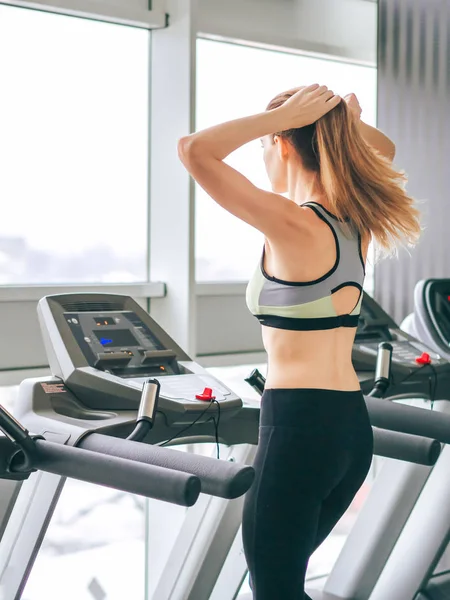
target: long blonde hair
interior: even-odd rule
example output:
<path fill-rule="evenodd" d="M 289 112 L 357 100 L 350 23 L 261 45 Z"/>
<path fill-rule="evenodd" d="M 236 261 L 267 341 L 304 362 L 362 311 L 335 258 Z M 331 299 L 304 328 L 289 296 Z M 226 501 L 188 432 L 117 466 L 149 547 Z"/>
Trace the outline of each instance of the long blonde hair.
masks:
<path fill-rule="evenodd" d="M 363 237 L 369 234 L 375 242 L 377 253 L 385 255 L 395 253 L 399 245 L 415 245 L 422 230 L 419 221 L 419 212 L 414 205 L 414 201 L 405 191 L 406 175 L 394 169 L 390 162 L 366 143 L 361 134 L 357 122 L 343 99 L 335 108 L 310 126 L 273 133 L 289 140 L 302 160 L 304 168 L 317 174 L 331 210 L 337 217 L 343 220 L 350 219 L 354 226 Z M 271 110 L 280 106 L 298 90 L 294 89 L 277 95 L 268 105 L 266 110 Z"/>

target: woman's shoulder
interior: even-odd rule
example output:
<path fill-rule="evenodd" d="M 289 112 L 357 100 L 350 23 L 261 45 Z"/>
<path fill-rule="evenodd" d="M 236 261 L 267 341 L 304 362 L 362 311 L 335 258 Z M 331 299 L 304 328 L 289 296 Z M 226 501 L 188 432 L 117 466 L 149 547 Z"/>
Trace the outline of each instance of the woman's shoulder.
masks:
<path fill-rule="evenodd" d="M 282 236 L 276 238 L 272 237 L 270 238 L 266 237 L 266 247 L 282 249 L 290 251 L 294 250 L 302 253 L 306 250 L 317 245 L 317 243 L 330 237 L 334 239 L 333 235 L 328 224 L 318 217 L 316 213 L 307 206 L 295 205 L 295 211 L 291 212 L 289 223 L 289 227 L 284 230 Z"/>

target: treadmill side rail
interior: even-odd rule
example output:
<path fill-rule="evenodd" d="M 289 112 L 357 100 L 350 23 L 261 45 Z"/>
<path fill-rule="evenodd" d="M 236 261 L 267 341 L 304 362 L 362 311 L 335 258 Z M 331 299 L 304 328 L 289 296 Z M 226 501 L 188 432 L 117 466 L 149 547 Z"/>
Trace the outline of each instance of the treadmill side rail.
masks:
<path fill-rule="evenodd" d="M 449 476 L 450 462 L 450 446 L 445 446 L 443 451 L 429 478 L 427 483 L 412 511 L 409 519 L 402 531 L 394 548 L 370 596 L 370 600 L 384 600 L 389 597 L 398 600 L 410 600 L 415 597 L 418 592 L 424 588 L 448 542 L 450 530 L 450 480 Z M 409 560 L 404 560 L 407 555 Z"/>
<path fill-rule="evenodd" d="M 27 581 L 65 482 L 65 478 L 53 474 L 38 472 L 31 475 L 29 479 L 23 483 L 0 544 L 0 600 L 20 600 Z"/>

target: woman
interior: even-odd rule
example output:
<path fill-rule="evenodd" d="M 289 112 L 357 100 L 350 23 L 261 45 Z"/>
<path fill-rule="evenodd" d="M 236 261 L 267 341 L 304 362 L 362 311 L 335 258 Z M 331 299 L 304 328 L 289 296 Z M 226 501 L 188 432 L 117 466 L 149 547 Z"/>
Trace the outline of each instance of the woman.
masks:
<path fill-rule="evenodd" d="M 268 374 L 261 404 L 259 444 L 255 461 L 256 479 L 245 500 L 243 519 L 243 540 L 255 600 L 298 600 L 309 597 L 303 591 L 308 560 L 347 509 L 366 476 L 371 463 L 373 443 L 371 427 L 351 355 L 361 302 L 367 250 L 371 238 L 381 251 L 391 251 L 399 240 L 414 244 L 420 232 L 417 212 L 403 188 L 404 178 L 390 166 L 396 149 L 390 140 L 379 131 L 361 122 L 359 103 L 353 94 L 344 101 L 324 86 L 314 85 L 278 94 L 263 113 L 228 122 L 180 139 L 179 156 L 193 177 L 218 204 L 265 234 L 263 256 L 247 289 L 247 307 L 261 322 L 264 345 L 268 356 Z M 256 138 L 261 138 L 266 169 L 274 192 L 256 189 L 245 177 L 223 162 L 232 151 Z"/>

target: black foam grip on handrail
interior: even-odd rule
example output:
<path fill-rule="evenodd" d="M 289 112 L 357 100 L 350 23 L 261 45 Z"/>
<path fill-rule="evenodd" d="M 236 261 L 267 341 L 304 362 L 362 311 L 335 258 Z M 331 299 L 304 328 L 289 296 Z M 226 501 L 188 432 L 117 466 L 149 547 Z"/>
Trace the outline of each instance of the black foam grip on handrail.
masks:
<path fill-rule="evenodd" d="M 35 441 L 36 449 L 32 457 L 33 467 L 40 470 L 113 488 L 135 494 L 184 506 L 192 506 L 197 500 L 201 490 L 200 480 L 195 476 L 132 460 L 120 457 L 102 454 L 39 439 Z"/>
<path fill-rule="evenodd" d="M 371 423 L 375 427 L 436 439 L 442 443 L 450 444 L 450 415 L 440 412 L 434 412 L 420 408 L 395 403 L 388 400 L 365 396 L 366 405 L 368 410 Z"/>
<path fill-rule="evenodd" d="M 374 454 L 382 456 L 424 465 L 430 466 L 434 465 L 439 457 L 441 450 L 441 445 L 436 439 L 435 440 L 414 435 L 385 430 L 373 426 L 374 442 Z"/>
<path fill-rule="evenodd" d="M 203 493 L 228 499 L 236 498 L 244 494 L 250 487 L 253 482 L 255 474 L 253 468 L 249 466 L 184 452 L 177 450 L 155 446 L 94 433 L 92 433 L 80 439 L 79 447 L 104 454 L 126 457 L 132 460 L 164 467 L 195 475 L 201 480 L 201 489 Z"/>

